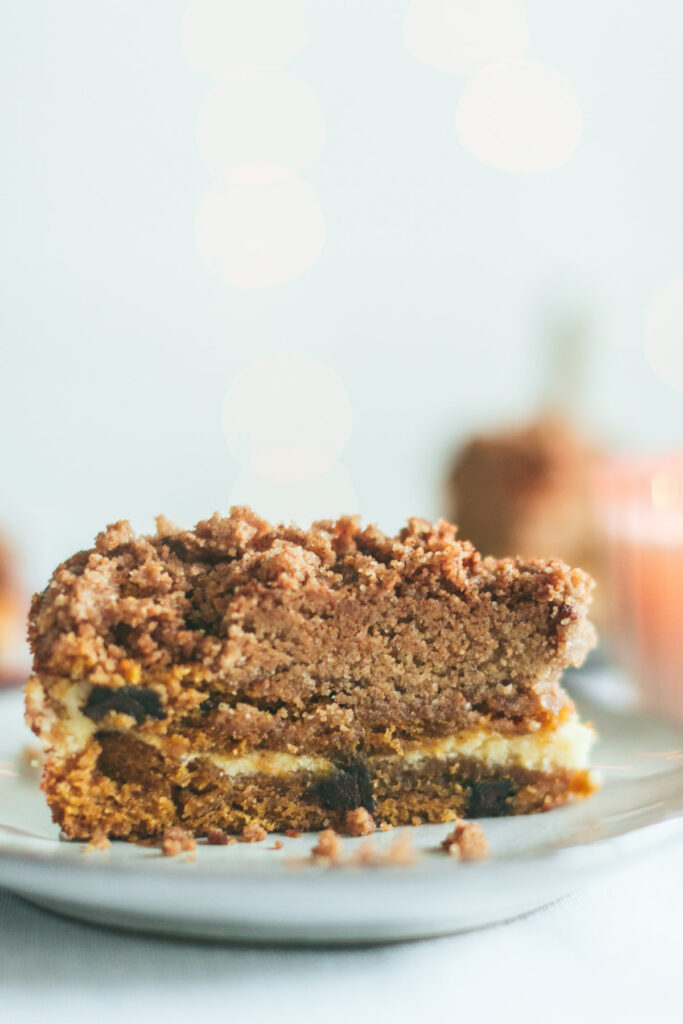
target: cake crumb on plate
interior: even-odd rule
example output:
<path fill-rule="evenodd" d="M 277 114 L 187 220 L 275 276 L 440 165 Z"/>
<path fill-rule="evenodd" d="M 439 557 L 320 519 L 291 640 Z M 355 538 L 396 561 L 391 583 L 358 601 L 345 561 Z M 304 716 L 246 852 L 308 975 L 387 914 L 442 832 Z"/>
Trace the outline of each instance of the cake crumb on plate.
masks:
<path fill-rule="evenodd" d="M 332 829 L 325 829 L 320 832 L 318 836 L 318 841 L 311 851 L 311 856 L 315 859 L 326 859 L 332 862 L 336 862 L 340 857 L 342 849 L 342 844 L 339 835 Z"/>
<path fill-rule="evenodd" d="M 84 848 L 84 852 L 87 853 L 109 850 L 111 843 L 107 835 L 103 832 L 96 832 Z"/>
<path fill-rule="evenodd" d="M 371 814 L 363 807 L 359 807 L 354 809 L 347 811 L 345 821 L 346 831 L 348 835 L 353 837 L 370 835 L 375 832 L 376 826 Z"/>
<path fill-rule="evenodd" d="M 186 830 L 179 827 L 173 827 L 166 830 L 163 836 L 161 848 L 163 856 L 176 856 L 182 852 L 190 852 L 196 850 L 196 839 Z"/>
<path fill-rule="evenodd" d="M 444 850 L 450 855 L 462 861 L 474 861 L 484 859 L 488 854 L 488 842 L 482 828 L 474 822 L 459 821 L 441 843 Z"/>
<path fill-rule="evenodd" d="M 235 837 L 218 828 L 211 827 L 207 833 L 207 841 L 208 845 L 216 845 L 223 846 L 236 844 L 237 841 Z"/>
<path fill-rule="evenodd" d="M 315 861 L 325 861 L 331 867 L 388 866 L 409 866 L 416 862 L 417 856 L 410 835 L 405 832 L 400 832 L 388 846 L 378 848 L 374 838 L 367 838 L 350 856 L 344 856 L 342 840 L 333 829 L 325 829 L 318 835 L 318 843 L 311 849 L 311 858 Z"/>
<path fill-rule="evenodd" d="M 243 828 L 241 835 L 242 841 L 246 843 L 252 843 L 261 842 L 266 839 L 268 834 L 265 828 L 256 823 L 250 823 Z"/>

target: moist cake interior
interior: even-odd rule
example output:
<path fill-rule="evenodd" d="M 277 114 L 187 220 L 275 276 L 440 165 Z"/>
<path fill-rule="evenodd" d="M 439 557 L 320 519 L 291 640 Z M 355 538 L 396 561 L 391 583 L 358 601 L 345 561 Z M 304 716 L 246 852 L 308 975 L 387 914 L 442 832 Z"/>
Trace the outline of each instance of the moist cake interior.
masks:
<path fill-rule="evenodd" d="M 586 616 L 593 584 L 585 573 L 556 561 L 483 558 L 447 524 L 414 519 L 394 538 L 349 517 L 303 529 L 270 525 L 243 507 L 184 531 L 159 517 L 156 536 L 137 536 L 121 521 L 98 536 L 94 549 L 78 553 L 57 569 L 44 593 L 35 596 L 29 621 L 35 671 L 27 686 L 27 720 L 47 749 L 43 786 L 54 817 L 68 836 L 87 839 L 97 832 L 128 839 L 156 836 L 178 824 L 201 836 L 213 827 L 235 832 L 254 822 L 268 829 L 340 827 L 348 810 L 364 806 L 378 821 L 395 825 L 544 810 L 592 791 L 595 784 L 587 767 L 593 735 L 559 684 L 564 667 L 581 663 L 595 636 Z"/>

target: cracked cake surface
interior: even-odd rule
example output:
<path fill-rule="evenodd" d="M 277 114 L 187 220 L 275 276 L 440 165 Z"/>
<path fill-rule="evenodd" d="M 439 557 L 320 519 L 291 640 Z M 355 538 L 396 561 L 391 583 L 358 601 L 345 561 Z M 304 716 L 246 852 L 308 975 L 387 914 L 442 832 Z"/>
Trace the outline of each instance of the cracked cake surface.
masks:
<path fill-rule="evenodd" d="M 559 683 L 565 666 L 580 664 L 595 638 L 587 616 L 593 581 L 583 572 L 556 561 L 484 558 L 448 524 L 414 519 L 394 538 L 352 516 L 315 524 L 308 530 L 268 524 L 245 507 L 182 530 L 160 516 L 155 536 L 136 536 L 125 521 L 107 527 L 91 550 L 79 552 L 56 569 L 46 589 L 32 600 L 29 631 L 35 666 L 27 688 L 27 720 L 47 749 L 43 786 L 56 821 L 69 836 L 86 838 L 101 832 L 124 839 L 157 835 L 177 825 L 205 835 L 210 828 L 236 832 L 253 823 L 269 829 L 337 827 L 357 807 L 392 824 L 544 809 L 593 789 L 586 766 L 591 737 Z"/>

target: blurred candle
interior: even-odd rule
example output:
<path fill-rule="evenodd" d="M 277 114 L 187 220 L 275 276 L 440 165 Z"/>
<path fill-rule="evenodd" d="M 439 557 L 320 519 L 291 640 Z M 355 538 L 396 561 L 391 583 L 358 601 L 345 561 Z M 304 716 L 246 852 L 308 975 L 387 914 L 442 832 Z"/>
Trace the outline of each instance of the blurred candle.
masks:
<path fill-rule="evenodd" d="M 611 625 L 608 641 L 615 657 L 637 685 L 644 706 L 683 720 L 683 455 L 616 460 L 602 469 L 598 485 L 599 501 L 608 549 Z"/>

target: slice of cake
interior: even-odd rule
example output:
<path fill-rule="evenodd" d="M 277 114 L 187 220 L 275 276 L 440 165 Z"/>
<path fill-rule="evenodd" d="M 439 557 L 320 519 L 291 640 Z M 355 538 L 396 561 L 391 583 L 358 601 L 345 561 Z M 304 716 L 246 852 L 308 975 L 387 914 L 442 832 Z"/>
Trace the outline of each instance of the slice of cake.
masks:
<path fill-rule="evenodd" d="M 470 543 L 456 540 L 454 526 L 415 519 L 395 538 L 350 518 L 316 524 L 309 530 L 271 526 L 245 508 L 234 508 L 228 518 L 214 517 L 184 532 L 160 517 L 156 537 L 137 536 L 121 521 L 98 536 L 94 549 L 76 554 L 56 570 L 46 590 L 34 598 L 29 624 L 35 671 L 27 686 L 27 719 L 47 750 L 43 786 L 55 820 L 69 837 L 86 838 L 96 833 L 128 839 L 157 836 L 175 825 L 204 835 L 212 828 L 235 832 L 255 823 L 269 830 L 343 827 L 348 812 L 360 808 L 393 825 L 545 810 L 594 788 L 587 764 L 593 729 L 579 722 L 573 704 L 558 684 L 564 666 L 580 664 L 595 637 L 586 615 L 593 583 L 583 572 L 558 562 L 482 559 Z"/>

